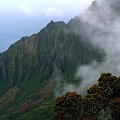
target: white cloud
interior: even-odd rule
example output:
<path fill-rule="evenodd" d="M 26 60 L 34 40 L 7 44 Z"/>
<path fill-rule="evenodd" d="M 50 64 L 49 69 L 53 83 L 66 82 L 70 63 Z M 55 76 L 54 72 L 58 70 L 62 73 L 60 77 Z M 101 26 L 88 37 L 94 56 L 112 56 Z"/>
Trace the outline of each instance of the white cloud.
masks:
<path fill-rule="evenodd" d="M 52 8 L 42 9 L 41 10 L 41 11 L 45 16 L 50 17 L 55 17 L 53 16 L 57 17 L 62 16 L 63 12 L 62 14 L 62 10 L 59 9 L 54 7 L 50 7 Z"/>
<path fill-rule="evenodd" d="M 34 7 L 22 5 L 21 7 L 20 5 L 20 7 L 22 11 L 23 12 L 27 15 L 32 16 L 38 16 L 39 14 L 37 10 L 35 9 L 34 8 Z"/>
<path fill-rule="evenodd" d="M 51 1 L 45 0 L 10 0 L 12 1 L 6 0 L 0 0 L 0 10 L 2 9 L 6 11 L 6 10 L 10 12 L 17 11 L 15 10 L 20 11 L 21 11 L 25 13 L 25 14 L 30 16 L 30 15 L 34 16 L 32 15 L 36 16 L 41 14 L 47 16 L 47 17 L 52 16 L 62 16 L 63 12 L 64 14 L 65 15 L 72 14 L 76 13 L 76 15 L 79 13 L 81 13 L 87 9 L 87 8 L 93 0 L 49 0 Z"/>
<path fill-rule="evenodd" d="M 54 7 L 45 8 L 41 8 L 35 7 L 28 5 L 22 5 L 20 6 L 19 6 L 22 12 L 27 15 L 30 16 L 40 16 L 41 15 L 47 17 L 58 17 L 62 16 L 63 12 L 62 14 L 62 10 L 59 9 Z"/>

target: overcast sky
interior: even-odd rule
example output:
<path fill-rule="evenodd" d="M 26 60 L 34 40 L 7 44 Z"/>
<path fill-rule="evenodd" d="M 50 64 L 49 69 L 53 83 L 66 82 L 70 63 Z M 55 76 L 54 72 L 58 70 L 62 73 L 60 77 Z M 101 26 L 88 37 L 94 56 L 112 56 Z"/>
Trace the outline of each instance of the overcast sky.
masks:
<path fill-rule="evenodd" d="M 40 31 L 40 29 L 47 25 L 51 20 L 57 21 L 62 20 L 66 22 L 67 22 L 72 18 L 84 12 L 90 5 L 93 0 L 0 0 L 0 52 L 1 52 L 7 49 L 9 45 L 20 39 L 20 38 L 25 36 L 29 36 Z"/>

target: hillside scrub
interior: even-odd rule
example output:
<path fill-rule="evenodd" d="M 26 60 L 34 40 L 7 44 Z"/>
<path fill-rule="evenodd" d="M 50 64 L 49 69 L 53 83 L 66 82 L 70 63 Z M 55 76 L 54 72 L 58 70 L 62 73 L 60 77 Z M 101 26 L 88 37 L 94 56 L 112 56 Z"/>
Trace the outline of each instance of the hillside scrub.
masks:
<path fill-rule="evenodd" d="M 99 79 L 98 80 L 98 84 L 95 84 L 87 90 L 87 95 L 83 98 L 78 94 L 75 92 L 69 92 L 64 95 L 60 96 L 56 98 L 56 103 L 54 107 L 53 114 L 54 112 L 54 120 L 93 120 L 103 120 L 105 119 L 101 116 L 107 116 L 108 119 L 117 120 L 120 118 L 120 77 L 113 76 L 111 73 L 104 73 L 102 74 L 101 74 Z M 108 117 L 109 115 L 110 117 L 110 118 Z"/>

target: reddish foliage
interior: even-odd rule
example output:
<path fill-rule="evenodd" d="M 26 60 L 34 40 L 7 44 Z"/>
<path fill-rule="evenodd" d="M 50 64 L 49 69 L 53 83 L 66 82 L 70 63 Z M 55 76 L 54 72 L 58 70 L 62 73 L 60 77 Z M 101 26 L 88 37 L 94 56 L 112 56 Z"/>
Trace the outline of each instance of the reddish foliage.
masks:
<path fill-rule="evenodd" d="M 115 120 L 118 120 L 120 117 L 120 98 L 115 98 L 112 102 L 112 108 L 111 106 L 112 111 L 111 116 L 112 114 L 112 118 Z"/>
<path fill-rule="evenodd" d="M 100 111 L 104 110 L 106 112 L 111 112 L 108 114 L 111 114 L 113 120 L 119 120 L 120 116 L 120 77 L 113 76 L 111 73 L 103 73 L 105 74 L 101 74 L 100 78 L 98 80 L 98 84 L 95 84 L 87 90 L 87 94 L 88 93 L 82 100 L 81 104 L 78 104 L 81 98 L 81 97 L 78 98 L 79 95 L 75 92 L 69 92 L 64 95 L 61 96 L 56 99 L 56 103 L 57 103 L 54 110 L 56 117 L 57 115 L 56 119 L 54 116 L 54 120 L 58 120 L 59 116 L 62 116 L 62 119 L 59 120 L 68 120 L 63 116 L 66 116 L 66 113 L 71 113 L 76 111 L 76 112 L 81 115 L 77 115 L 77 118 L 74 117 L 74 114 L 71 115 L 73 115 L 72 118 L 69 114 L 69 120 L 77 120 L 78 118 L 82 120 L 99 120 L 98 118 Z M 80 109 L 76 109 L 76 106 L 80 106 L 79 105 L 81 106 Z"/>
<path fill-rule="evenodd" d="M 56 98 L 56 106 L 54 108 L 54 119 L 57 120 L 68 120 L 66 119 L 72 120 L 76 120 L 80 114 L 81 109 L 82 105 L 81 107 L 82 103 L 82 99 L 80 95 L 79 95 L 75 92 L 67 92 L 66 94 Z"/>
<path fill-rule="evenodd" d="M 81 120 L 90 120 L 90 119 L 86 117 Z"/>

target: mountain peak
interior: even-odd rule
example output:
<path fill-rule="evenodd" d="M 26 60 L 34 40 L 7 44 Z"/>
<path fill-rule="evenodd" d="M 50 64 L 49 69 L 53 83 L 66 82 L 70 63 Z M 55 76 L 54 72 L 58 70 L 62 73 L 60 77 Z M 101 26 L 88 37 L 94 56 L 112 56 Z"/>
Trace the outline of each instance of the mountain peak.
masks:
<path fill-rule="evenodd" d="M 59 26 L 60 27 L 61 26 L 62 28 L 65 24 L 66 25 L 63 21 L 59 21 L 55 22 L 52 20 L 51 19 L 50 23 L 47 24 L 47 27 L 55 26 Z"/>

